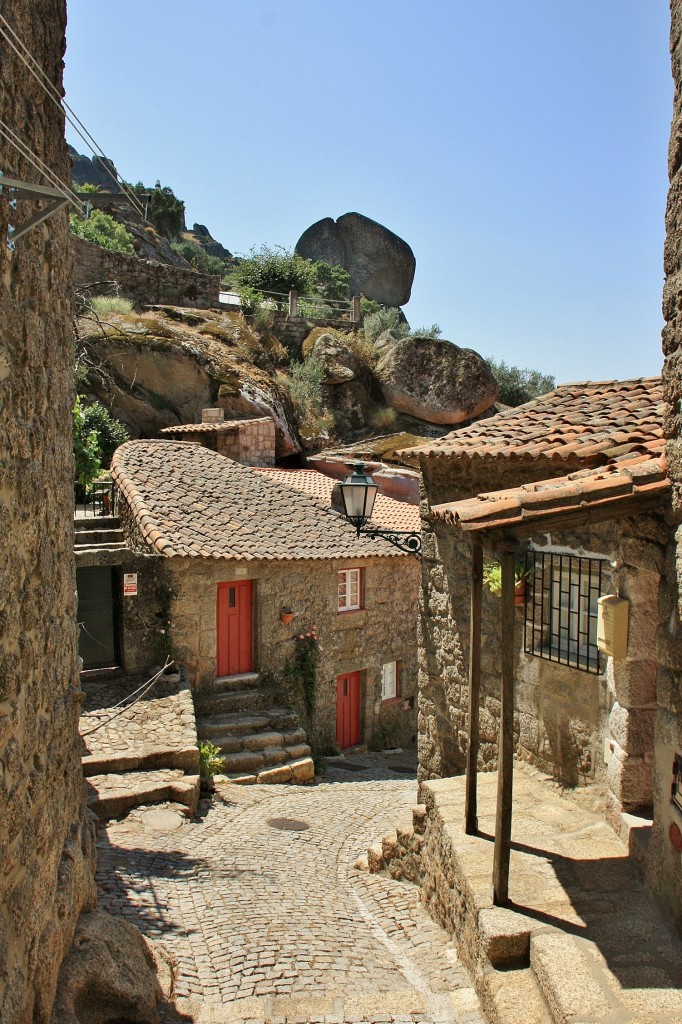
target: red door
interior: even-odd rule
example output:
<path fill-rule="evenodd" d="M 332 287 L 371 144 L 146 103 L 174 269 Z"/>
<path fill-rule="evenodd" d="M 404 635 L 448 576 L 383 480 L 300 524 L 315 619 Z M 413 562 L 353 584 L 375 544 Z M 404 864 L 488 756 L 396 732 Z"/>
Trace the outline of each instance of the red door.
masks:
<path fill-rule="evenodd" d="M 336 737 L 340 750 L 360 744 L 360 671 L 337 677 Z"/>
<path fill-rule="evenodd" d="M 218 583 L 217 597 L 217 676 L 221 677 L 253 671 L 252 616 L 252 580 Z"/>

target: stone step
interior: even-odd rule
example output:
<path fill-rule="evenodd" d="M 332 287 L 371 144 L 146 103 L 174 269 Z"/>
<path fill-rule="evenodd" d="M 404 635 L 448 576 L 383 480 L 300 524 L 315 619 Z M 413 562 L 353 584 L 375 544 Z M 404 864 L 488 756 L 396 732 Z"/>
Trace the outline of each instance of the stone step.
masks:
<path fill-rule="evenodd" d="M 118 516 L 104 515 L 98 515 L 79 518 L 74 518 L 74 528 L 76 532 L 85 531 L 92 529 L 118 529 L 120 526 L 120 519 Z"/>
<path fill-rule="evenodd" d="M 246 690 L 254 688 L 258 683 L 260 678 L 259 673 L 251 672 L 227 676 L 217 677 L 213 680 L 207 683 L 202 684 L 201 689 L 197 691 L 196 696 L 202 696 L 208 694 L 221 693 L 238 690 Z"/>
<path fill-rule="evenodd" d="M 306 735 L 305 730 L 299 728 L 289 732 L 283 732 L 265 731 L 252 734 L 226 735 L 221 737 L 221 742 L 218 744 L 210 730 L 210 721 L 208 724 L 209 730 L 204 736 L 203 723 L 200 718 L 197 722 L 197 731 L 199 739 L 208 739 L 220 746 L 224 753 L 236 753 L 253 751 L 258 752 L 270 747 L 305 747 L 305 752 L 296 756 L 307 756 L 310 751 L 306 743 Z"/>
<path fill-rule="evenodd" d="M 211 739 L 215 736 L 219 736 L 236 738 L 242 735 L 252 735 L 259 732 L 270 731 L 287 731 L 295 729 L 300 724 L 296 713 L 287 708 L 270 708 L 255 714 L 240 713 L 231 713 L 209 718 L 201 717 L 197 722 L 197 730 L 200 739 Z"/>
<path fill-rule="evenodd" d="M 186 806 L 192 815 L 196 811 L 200 790 L 200 775 L 186 775 L 182 770 L 164 769 L 158 771 L 105 774 L 89 777 L 86 782 L 88 804 L 101 821 L 119 818 L 135 807 L 150 804 L 173 802 Z"/>
<path fill-rule="evenodd" d="M 83 773 L 85 777 L 118 773 L 157 771 L 164 769 L 179 769 L 193 773 L 199 773 L 199 756 L 197 746 L 191 745 L 184 748 L 180 746 L 148 750 L 140 754 L 108 753 L 103 752 L 83 755 L 82 760 Z"/>
<path fill-rule="evenodd" d="M 225 776 L 231 783 L 241 785 L 266 784 L 310 784 L 314 782 L 314 762 L 308 756 L 276 766 L 252 771 L 226 771 Z"/>
<path fill-rule="evenodd" d="M 225 753 L 223 770 L 224 774 L 245 773 L 258 774 L 272 767 L 298 761 L 309 757 L 310 749 L 307 745 L 298 745 L 290 748 L 279 746 L 268 747 L 262 750 L 256 750 Z"/>
<path fill-rule="evenodd" d="M 233 690 L 221 693 L 195 694 L 194 699 L 194 704 L 197 717 L 209 718 L 230 713 L 249 713 L 267 706 L 272 707 L 275 702 L 271 692 L 254 688 Z"/>
<path fill-rule="evenodd" d="M 105 550 L 109 551 L 116 550 L 122 550 L 127 549 L 127 545 L 125 541 L 105 544 L 74 544 L 74 551 L 79 554 L 90 552 L 99 552 Z"/>
<path fill-rule="evenodd" d="M 107 545 L 113 543 L 122 543 L 125 539 L 122 529 L 98 529 L 80 530 L 75 532 L 74 537 L 76 546 L 94 546 Z"/>

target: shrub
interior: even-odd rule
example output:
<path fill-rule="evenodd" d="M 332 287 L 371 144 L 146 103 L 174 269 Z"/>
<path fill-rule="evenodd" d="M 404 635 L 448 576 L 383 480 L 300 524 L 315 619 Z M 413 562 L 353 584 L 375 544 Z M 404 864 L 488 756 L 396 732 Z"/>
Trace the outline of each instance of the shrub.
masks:
<path fill-rule="evenodd" d="M 156 188 L 149 190 L 139 183 L 135 187 L 136 191 L 151 192 L 151 200 L 149 212 L 149 219 L 157 231 L 168 240 L 172 240 L 178 237 L 185 228 L 185 206 L 183 201 L 177 198 L 170 187 Z"/>
<path fill-rule="evenodd" d="M 374 430 L 391 433 L 395 431 L 397 420 L 397 413 L 395 409 L 391 407 L 383 407 L 378 409 L 372 414 L 371 425 Z"/>
<path fill-rule="evenodd" d="M 128 314 L 132 312 L 133 308 L 132 302 L 124 297 L 113 295 L 108 296 L 104 295 L 93 297 L 88 304 L 100 320 L 108 315 L 115 314 Z"/>
<path fill-rule="evenodd" d="M 93 209 L 87 220 L 82 220 L 75 214 L 70 214 L 70 230 L 79 237 L 92 242 L 112 251 L 134 255 L 133 237 L 127 229 L 101 210 Z"/>
<path fill-rule="evenodd" d="M 234 274 L 240 294 L 244 285 L 258 292 L 269 291 L 284 295 L 293 289 L 302 294 L 312 291 L 315 283 L 315 264 L 280 246 L 272 248 L 263 245 L 259 248 L 252 248 L 248 256 L 242 256 Z"/>
<path fill-rule="evenodd" d="M 331 307 L 322 301 L 300 300 L 298 303 L 298 315 L 305 319 L 333 319 L 336 311 Z"/>
<path fill-rule="evenodd" d="M 74 404 L 72 416 L 73 438 L 73 447 L 75 462 L 75 480 L 84 489 L 88 487 L 97 476 L 101 469 L 100 450 L 96 431 L 91 427 L 87 426 L 83 407 L 80 397 L 77 396 Z"/>
<path fill-rule="evenodd" d="M 365 335 L 368 340 L 373 341 L 388 329 L 401 338 L 407 336 L 410 332 L 409 326 L 401 317 L 401 311 L 397 308 L 392 307 L 388 308 L 381 308 L 365 317 L 364 324 Z"/>
<path fill-rule="evenodd" d="M 210 778 L 223 772 L 225 764 L 225 759 L 221 752 L 220 748 L 210 741 L 202 740 L 198 742 L 199 755 L 200 775 L 206 778 Z"/>
<path fill-rule="evenodd" d="M 208 255 L 198 243 L 192 240 L 185 240 L 181 241 L 172 241 L 171 248 L 180 255 L 196 270 L 201 273 L 223 275 L 226 268 L 224 261 L 215 256 Z"/>
<path fill-rule="evenodd" d="M 439 338 L 442 333 L 442 329 L 437 323 L 433 323 L 430 327 L 421 327 L 410 331 L 409 336 L 412 337 L 420 337 Z"/>
<path fill-rule="evenodd" d="M 350 295 L 350 275 L 343 267 L 330 265 L 323 261 L 313 263 L 314 277 L 313 286 L 325 299 L 333 301 L 343 301 L 348 299 Z"/>
<path fill-rule="evenodd" d="M 324 383 L 325 375 L 323 365 L 315 358 L 307 358 L 301 363 L 294 363 L 291 367 L 291 378 L 286 382 L 300 428 L 306 435 L 313 436 L 329 430 L 333 425 L 333 417 L 324 407 Z"/>
<path fill-rule="evenodd" d="M 109 468 L 113 454 L 118 447 L 130 439 L 129 432 L 121 422 L 112 417 L 104 406 L 97 401 L 91 404 L 80 406 L 80 413 L 82 417 L 82 436 L 94 434 L 97 450 L 98 460 L 102 467 Z"/>
<path fill-rule="evenodd" d="M 556 385 L 555 376 L 542 374 L 538 371 L 509 365 L 503 360 L 498 362 L 489 356 L 486 360 L 497 382 L 499 389 L 499 401 L 504 404 L 512 406 L 520 405 L 554 389 Z"/>

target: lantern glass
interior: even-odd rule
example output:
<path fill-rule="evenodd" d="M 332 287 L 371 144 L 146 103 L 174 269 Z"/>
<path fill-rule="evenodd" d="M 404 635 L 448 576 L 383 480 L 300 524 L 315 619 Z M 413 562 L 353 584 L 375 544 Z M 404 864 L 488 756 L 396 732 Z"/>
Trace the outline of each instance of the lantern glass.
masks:
<path fill-rule="evenodd" d="M 348 518 L 355 521 L 367 521 L 371 518 L 378 487 L 371 476 L 367 475 L 363 463 L 359 463 L 354 466 L 353 474 L 346 477 L 340 487 L 345 513 Z"/>

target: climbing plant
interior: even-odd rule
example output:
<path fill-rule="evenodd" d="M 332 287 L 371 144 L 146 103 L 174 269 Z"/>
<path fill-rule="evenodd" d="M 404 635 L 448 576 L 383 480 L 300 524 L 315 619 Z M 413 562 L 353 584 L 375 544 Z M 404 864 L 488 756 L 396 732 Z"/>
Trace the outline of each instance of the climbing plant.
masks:
<path fill-rule="evenodd" d="M 315 710 L 317 694 L 317 673 L 319 654 L 317 626 L 313 625 L 308 632 L 298 634 L 294 638 L 294 650 L 287 660 L 284 667 L 284 676 L 286 681 L 300 691 L 308 717 L 312 718 Z"/>

